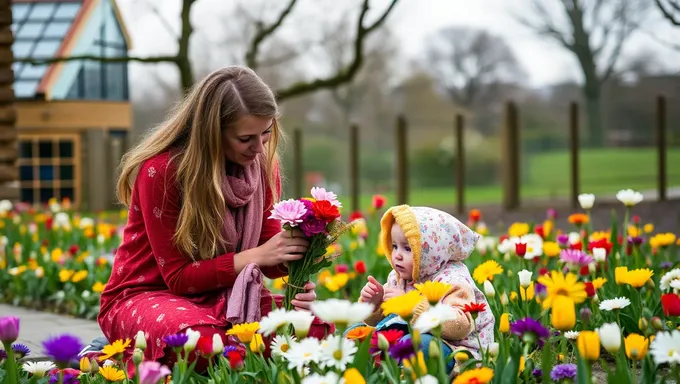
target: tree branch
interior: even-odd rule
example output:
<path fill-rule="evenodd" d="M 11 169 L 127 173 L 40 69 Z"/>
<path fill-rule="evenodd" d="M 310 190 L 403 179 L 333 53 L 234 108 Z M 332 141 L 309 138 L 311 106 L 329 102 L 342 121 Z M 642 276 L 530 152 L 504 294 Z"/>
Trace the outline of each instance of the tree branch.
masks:
<path fill-rule="evenodd" d="M 76 55 L 78 56 L 56 57 L 43 59 L 31 58 L 17 58 L 13 61 L 21 63 L 28 63 L 34 65 L 49 64 L 61 62 L 84 60 L 90 60 L 108 63 L 135 62 L 146 63 L 162 63 L 166 62 L 173 63 L 177 63 L 177 57 L 175 56 L 136 57 L 134 56 L 105 57 L 94 55 Z"/>
<path fill-rule="evenodd" d="M 162 15 L 159 8 L 147 0 L 142 1 L 159 19 L 161 23 L 168 33 L 172 36 L 178 39 L 179 37 L 168 20 L 164 17 Z"/>
<path fill-rule="evenodd" d="M 257 56 L 261 44 L 265 39 L 276 31 L 276 29 L 280 27 L 284 20 L 290 13 L 298 0 L 290 0 L 287 6 L 282 11 L 274 22 L 268 26 L 264 26 L 263 22 L 257 22 L 256 27 L 256 32 L 246 53 L 245 62 L 246 60 L 246 65 L 253 69 L 258 68 Z"/>
<path fill-rule="evenodd" d="M 680 18 L 676 18 L 671 12 L 671 10 L 666 9 L 666 7 L 662 4 L 661 0 L 655 0 L 658 9 L 662 12 L 663 16 L 675 26 L 680 26 Z M 674 9 L 675 11 L 680 12 L 680 4 L 676 4 L 670 1 L 670 7 Z"/>
<path fill-rule="evenodd" d="M 555 39 L 566 48 L 573 51 L 574 47 L 574 44 L 569 42 L 566 37 L 567 33 L 559 30 L 555 25 L 550 14 L 541 2 L 541 0 L 533 0 L 532 4 L 538 14 L 538 18 L 543 20 L 543 23 L 533 22 L 526 18 L 518 15 L 516 18 L 520 23 L 540 34 L 545 34 Z"/>
<path fill-rule="evenodd" d="M 307 82 L 301 82 L 295 83 L 286 88 L 278 90 L 276 93 L 279 101 L 298 96 L 307 93 L 322 89 L 332 88 L 348 82 L 352 80 L 363 64 L 363 49 L 366 38 L 374 31 L 383 24 L 387 17 L 392 11 L 399 0 L 391 0 L 390 4 L 380 17 L 370 26 L 364 28 L 364 20 L 369 8 L 369 0 L 364 0 L 359 16 L 357 24 L 357 32 L 354 44 L 354 54 L 352 62 L 345 67 L 340 69 L 334 74 L 328 77 L 317 79 Z"/>

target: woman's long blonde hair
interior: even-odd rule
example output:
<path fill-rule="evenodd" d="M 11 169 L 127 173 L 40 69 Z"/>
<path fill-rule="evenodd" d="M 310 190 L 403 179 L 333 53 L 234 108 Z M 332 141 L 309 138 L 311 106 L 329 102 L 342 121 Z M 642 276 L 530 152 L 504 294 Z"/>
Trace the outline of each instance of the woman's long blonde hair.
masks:
<path fill-rule="evenodd" d="M 129 207 L 135 173 L 144 161 L 166 151 L 173 150 L 171 160 L 176 168 L 176 179 L 181 195 L 181 206 L 174 241 L 178 248 L 192 258 L 208 259 L 223 251 L 224 239 L 222 233 L 224 219 L 228 211 L 222 190 L 226 161 L 223 149 L 223 130 L 228 128 L 243 116 L 250 115 L 274 118 L 272 133 L 265 150 L 267 161 L 265 167 L 270 190 L 275 191 L 276 182 L 274 169 L 278 163 L 277 146 L 281 133 L 277 121 L 279 113 L 273 92 L 254 71 L 246 67 L 230 66 L 216 71 L 194 86 L 164 122 L 154 128 L 133 148 L 123 156 L 120 167 L 121 171 L 117 186 L 118 199 Z M 272 193 L 273 199 L 277 199 L 276 193 Z"/>

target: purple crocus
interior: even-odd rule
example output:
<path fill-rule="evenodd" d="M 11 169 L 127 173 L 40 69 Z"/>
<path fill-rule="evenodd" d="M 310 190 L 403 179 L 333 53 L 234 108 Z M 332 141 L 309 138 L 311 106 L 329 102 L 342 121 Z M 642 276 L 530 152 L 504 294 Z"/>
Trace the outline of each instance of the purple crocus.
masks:
<path fill-rule="evenodd" d="M 396 343 L 391 346 L 388 351 L 392 358 L 398 361 L 415 356 L 415 353 L 412 340 L 409 338 L 405 338 L 407 339 L 402 339 Z"/>
<path fill-rule="evenodd" d="M 561 234 L 557 236 L 557 240 L 560 246 L 564 246 L 564 247 L 568 246 L 569 240 L 569 236 L 565 234 Z"/>
<path fill-rule="evenodd" d="M 669 269 L 673 267 L 673 263 L 671 262 L 665 261 L 661 263 L 660 263 L 659 267 L 662 269 Z"/>
<path fill-rule="evenodd" d="M 537 378 L 538 378 L 542 377 L 543 373 L 541 369 L 537 368 L 535 368 L 534 370 L 533 368 L 532 375 Z"/>
<path fill-rule="evenodd" d="M 526 342 L 537 342 L 542 345 L 544 339 L 546 339 L 550 336 L 550 332 L 539 322 L 532 318 L 529 317 L 513 322 L 510 325 L 511 332 L 521 337 Z"/>
<path fill-rule="evenodd" d="M 0 342 L 7 344 L 11 344 L 18 339 L 19 329 L 19 324 L 20 322 L 18 317 L 10 316 L 0 317 Z"/>
<path fill-rule="evenodd" d="M 12 345 L 12 348 L 14 352 L 17 359 L 20 359 L 30 354 L 30 349 L 24 344 L 16 343 Z"/>
<path fill-rule="evenodd" d="M 571 380 L 575 379 L 577 372 L 577 368 L 576 364 L 560 364 L 553 367 L 552 371 L 550 372 L 550 376 L 553 381 L 558 382 L 562 380 Z"/>
<path fill-rule="evenodd" d="M 52 359 L 58 367 L 63 368 L 67 367 L 71 361 L 76 360 L 79 353 L 83 348 L 81 341 L 75 336 L 68 334 L 64 334 L 59 336 L 49 338 L 43 342 L 43 346 L 47 355 L 52 358 Z"/>
<path fill-rule="evenodd" d="M 73 373 L 69 372 L 65 372 L 63 375 L 63 384 L 80 384 L 80 382 L 77 375 Z M 54 373 L 51 374 L 49 380 L 49 384 L 55 384 L 59 383 L 59 370 L 54 370 Z"/>
<path fill-rule="evenodd" d="M 164 337 L 163 340 L 169 347 L 174 348 L 182 348 L 188 340 L 189 336 L 185 333 L 178 333 L 180 334 L 169 335 Z"/>
<path fill-rule="evenodd" d="M 560 260 L 566 263 L 572 264 L 580 266 L 587 265 L 591 263 L 594 259 L 590 256 L 580 250 L 569 249 L 561 250 L 560 256 Z"/>

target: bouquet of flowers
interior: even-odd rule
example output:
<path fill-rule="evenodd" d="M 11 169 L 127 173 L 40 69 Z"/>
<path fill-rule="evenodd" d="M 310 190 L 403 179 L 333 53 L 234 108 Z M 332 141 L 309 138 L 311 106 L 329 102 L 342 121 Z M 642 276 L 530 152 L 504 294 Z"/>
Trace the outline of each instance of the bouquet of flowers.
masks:
<path fill-rule="evenodd" d="M 272 209 L 270 219 L 275 219 L 281 221 L 283 228 L 289 230 L 298 227 L 310 241 L 310 246 L 302 258 L 289 262 L 288 269 L 289 275 L 286 284 L 285 296 L 283 304 L 286 310 L 293 310 L 291 302 L 297 294 L 303 292 L 303 285 L 309 281 L 311 276 L 328 267 L 332 264 L 331 260 L 340 255 L 330 255 L 326 257 L 327 247 L 337 240 L 337 238 L 351 228 L 351 224 L 342 221 L 340 212 L 341 204 L 337 199 L 336 194 L 314 186 L 311 190 L 311 196 L 299 199 L 288 199 L 275 204 Z"/>

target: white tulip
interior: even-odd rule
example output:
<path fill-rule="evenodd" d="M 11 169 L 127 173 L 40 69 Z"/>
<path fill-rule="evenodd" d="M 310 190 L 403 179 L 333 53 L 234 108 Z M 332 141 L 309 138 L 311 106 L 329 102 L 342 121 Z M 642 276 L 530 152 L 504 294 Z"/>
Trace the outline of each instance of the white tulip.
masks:
<path fill-rule="evenodd" d="M 617 353 L 621 346 L 621 331 L 617 323 L 604 323 L 597 331 L 599 335 L 602 346 L 610 353 Z"/>
<path fill-rule="evenodd" d="M 499 352 L 499 343 L 495 342 L 492 343 L 488 345 L 488 352 L 490 356 L 494 357 L 498 356 Z"/>
<path fill-rule="evenodd" d="M 199 339 L 201 335 L 200 332 L 192 330 L 191 328 L 187 328 L 186 332 L 184 332 L 188 335 L 188 339 L 187 341 L 184 345 L 184 349 L 187 354 L 194 350 Z"/>
<path fill-rule="evenodd" d="M 519 280 L 521 286 L 526 289 L 531 283 L 532 272 L 525 269 L 519 272 L 518 273 Z"/>
<path fill-rule="evenodd" d="M 605 248 L 601 248 L 597 247 L 599 248 L 593 248 L 592 252 L 594 258 L 596 262 L 604 262 L 606 259 L 606 250 Z"/>
<path fill-rule="evenodd" d="M 569 245 L 570 244 L 576 244 L 580 242 L 581 241 L 581 237 L 579 233 L 577 232 L 570 232 L 568 236 Z"/>
<path fill-rule="evenodd" d="M 620 190 L 616 195 L 617 200 L 618 200 L 628 207 L 634 206 L 643 201 L 643 195 L 639 192 L 635 191 L 631 189 L 624 190 Z"/>
<path fill-rule="evenodd" d="M 588 210 L 592 208 L 594 204 L 595 199 L 595 195 L 593 194 L 584 194 L 586 193 L 578 195 L 578 199 L 579 203 L 584 210 Z"/>
<path fill-rule="evenodd" d="M 489 280 L 485 280 L 483 284 L 484 290 L 485 295 L 489 298 L 491 298 L 495 297 L 495 290 L 492 284 Z"/>
<path fill-rule="evenodd" d="M 147 346 L 146 338 L 144 332 L 140 330 L 139 330 L 135 338 L 135 348 L 138 348 L 142 350 L 145 350 Z"/>
<path fill-rule="evenodd" d="M 509 303 L 509 299 L 507 293 L 504 292 L 500 297 L 500 301 L 502 305 L 507 305 Z"/>
<path fill-rule="evenodd" d="M 224 345 L 221 337 L 218 333 L 213 335 L 212 346 L 212 352 L 215 356 L 222 353 L 224 349 Z"/>

